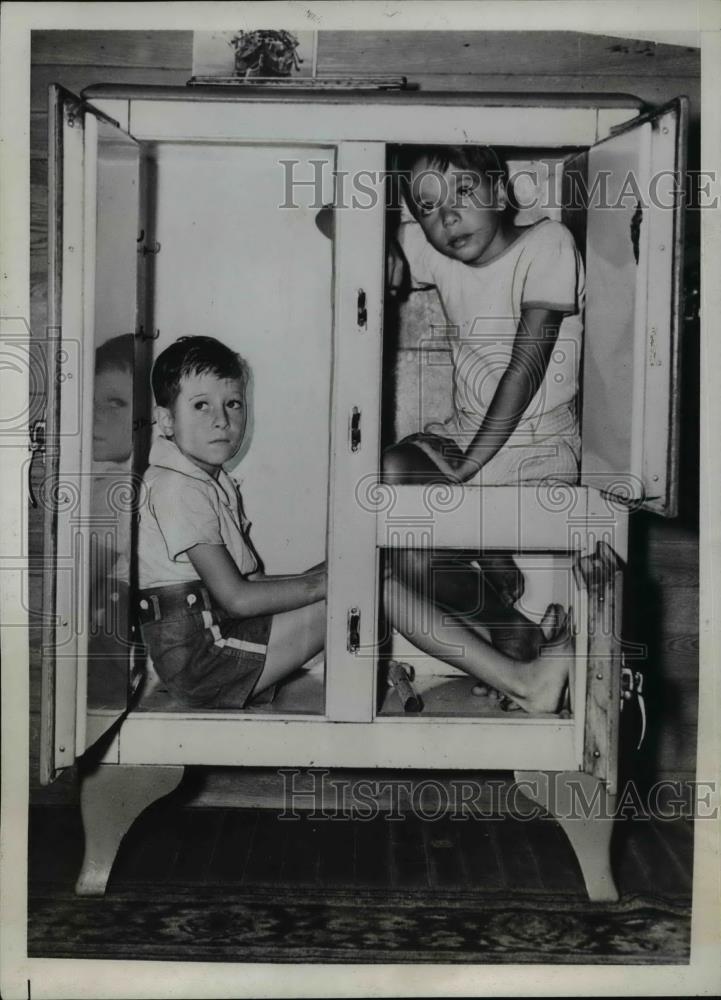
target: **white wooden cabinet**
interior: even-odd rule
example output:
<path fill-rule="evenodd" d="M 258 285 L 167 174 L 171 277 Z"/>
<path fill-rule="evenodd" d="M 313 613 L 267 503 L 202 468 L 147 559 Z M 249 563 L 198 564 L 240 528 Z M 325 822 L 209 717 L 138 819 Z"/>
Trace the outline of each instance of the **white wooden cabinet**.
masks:
<path fill-rule="evenodd" d="M 630 510 L 640 506 L 673 516 L 677 489 L 677 374 L 682 216 L 671 173 L 684 170 L 685 99 L 646 115 L 634 99 L 407 93 L 298 93 L 98 87 L 80 99 L 51 87 L 50 304 L 57 345 L 48 414 L 47 497 L 42 774 L 45 783 L 84 754 L 101 761 L 82 781 L 87 854 L 77 891 L 102 894 L 119 840 L 143 807 L 178 784 L 184 765 L 222 765 L 506 769 L 544 781 L 543 770 L 599 788 L 611 804 L 616 793 L 621 648 L 620 593 Z M 551 155 L 563 185 L 582 175 L 589 190 L 603 173 L 616 208 L 579 204 L 568 219 L 586 255 L 587 291 L 583 365 L 582 474 L 579 486 L 400 488 L 392 491 L 379 482 L 384 301 L 384 179 L 388 146 L 399 142 L 492 144 L 520 163 Z M 94 653 L 88 638 L 93 478 L 93 371 L 95 350 L 104 340 L 134 333 L 133 460 L 138 471 L 147 453 L 150 416 L 147 376 L 154 355 L 179 335 L 207 332 L 245 355 L 253 370 L 251 430 L 236 467 L 255 542 L 270 572 L 298 571 L 327 556 L 329 585 L 326 660 L 284 687 L 275 702 L 238 711 L 178 711 L 156 693 L 142 695 L 144 663 L 132 644 Z M 403 715 L 379 682 L 379 580 L 383 550 L 395 546 L 429 546 L 513 549 L 543 603 L 552 598 L 573 606 L 577 628 L 570 687 L 572 711 L 565 716 L 510 715 L 470 700 L 468 678 L 423 657 L 415 659 L 427 706 L 421 714 Z M 580 860 L 593 898 L 615 897 L 608 859 L 609 820 L 571 821 L 555 806 Z M 653 176 L 661 176 L 657 205 L 616 198 L 631 170 L 645 193 Z M 123 513 L 142 503 L 126 464 L 117 468 Z M 315 225 L 318 208 L 339 199 L 332 241 Z M 133 602 L 132 534 L 125 533 L 122 579 Z M 440 687 L 457 693 L 444 701 L 433 694 Z"/>

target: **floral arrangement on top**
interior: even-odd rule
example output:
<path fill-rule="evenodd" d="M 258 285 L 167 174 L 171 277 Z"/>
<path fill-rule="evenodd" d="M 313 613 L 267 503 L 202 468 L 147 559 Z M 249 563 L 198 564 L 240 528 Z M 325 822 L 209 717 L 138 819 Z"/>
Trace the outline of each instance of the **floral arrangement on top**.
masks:
<path fill-rule="evenodd" d="M 235 49 L 235 74 L 242 78 L 266 77 L 290 77 L 294 69 L 299 71 L 302 61 L 296 52 L 300 41 L 291 32 L 278 30 L 257 30 L 248 32 L 241 31 L 228 42 Z"/>

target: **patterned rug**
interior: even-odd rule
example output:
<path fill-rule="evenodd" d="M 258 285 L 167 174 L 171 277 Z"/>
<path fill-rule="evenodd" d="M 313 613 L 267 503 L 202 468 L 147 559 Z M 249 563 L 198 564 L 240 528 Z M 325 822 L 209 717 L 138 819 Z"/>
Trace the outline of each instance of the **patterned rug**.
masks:
<path fill-rule="evenodd" d="M 174 887 L 153 900 L 150 887 L 111 892 L 103 899 L 81 899 L 52 887 L 36 886 L 29 897 L 28 954 L 32 957 L 241 962 L 404 963 L 511 963 L 676 964 L 689 962 L 690 902 L 674 902 L 650 896 L 626 896 L 617 903 L 591 903 L 579 897 L 481 892 L 413 892 L 290 887 L 281 885 L 209 891 L 193 887 Z"/>

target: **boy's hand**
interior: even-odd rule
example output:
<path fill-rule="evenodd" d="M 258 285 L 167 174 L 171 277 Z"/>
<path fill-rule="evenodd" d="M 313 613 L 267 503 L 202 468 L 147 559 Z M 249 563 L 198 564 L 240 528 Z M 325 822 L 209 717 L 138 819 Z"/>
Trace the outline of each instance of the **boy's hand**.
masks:
<path fill-rule="evenodd" d="M 386 265 L 386 282 L 389 295 L 396 297 L 400 292 L 406 279 L 407 265 L 406 259 L 398 241 L 395 237 L 391 237 L 388 243 L 388 247 Z"/>
<path fill-rule="evenodd" d="M 451 483 L 462 483 L 476 472 L 476 467 L 469 468 L 463 452 L 454 440 L 437 434 L 419 433 L 404 439 L 407 443 L 411 443 L 428 456 Z"/>

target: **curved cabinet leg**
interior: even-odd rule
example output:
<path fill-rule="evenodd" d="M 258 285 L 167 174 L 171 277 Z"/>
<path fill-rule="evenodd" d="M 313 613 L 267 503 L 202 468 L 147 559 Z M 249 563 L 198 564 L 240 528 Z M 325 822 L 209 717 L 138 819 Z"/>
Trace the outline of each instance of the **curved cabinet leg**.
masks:
<path fill-rule="evenodd" d="M 558 772 L 516 771 L 514 775 L 520 791 L 528 798 L 539 804 L 557 819 L 568 838 L 580 865 L 590 901 L 616 901 L 619 897 L 610 865 L 610 847 L 615 811 L 615 796 L 608 794 L 603 783 L 596 778 L 583 772 Z"/>
<path fill-rule="evenodd" d="M 136 766 L 102 764 L 83 778 L 81 788 L 81 809 L 85 839 L 84 862 L 74 890 L 78 895 L 103 896 L 120 842 L 134 821 L 149 805 L 173 791 L 179 784 L 184 772 L 184 766 Z"/>

